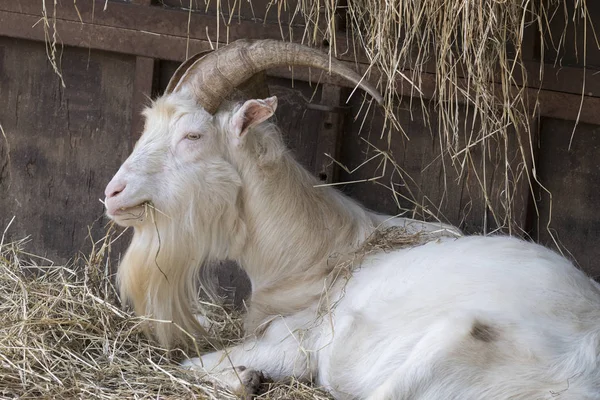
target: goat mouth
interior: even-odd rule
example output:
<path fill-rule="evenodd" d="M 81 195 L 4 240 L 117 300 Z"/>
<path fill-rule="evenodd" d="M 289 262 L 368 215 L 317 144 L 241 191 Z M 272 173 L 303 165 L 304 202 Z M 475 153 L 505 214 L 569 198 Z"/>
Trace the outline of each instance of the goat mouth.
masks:
<path fill-rule="evenodd" d="M 120 215 L 126 214 L 137 213 L 141 211 L 145 211 L 145 204 L 147 203 L 142 203 L 134 206 L 124 207 L 114 210 L 113 214 Z"/>
<path fill-rule="evenodd" d="M 116 217 L 120 219 L 127 219 L 138 220 L 144 217 L 147 213 L 151 202 L 145 201 L 134 205 L 130 206 L 115 208 L 111 209 L 107 209 L 107 213 L 109 217 Z"/>

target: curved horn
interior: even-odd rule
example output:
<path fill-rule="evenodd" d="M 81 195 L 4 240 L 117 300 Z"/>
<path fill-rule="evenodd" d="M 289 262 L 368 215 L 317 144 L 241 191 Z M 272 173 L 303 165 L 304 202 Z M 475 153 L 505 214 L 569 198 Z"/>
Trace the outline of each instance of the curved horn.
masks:
<path fill-rule="evenodd" d="M 267 84 L 266 75 L 263 71 L 254 75 L 244 82 L 240 84 L 236 93 L 238 98 L 246 100 L 252 98 L 266 98 L 270 96 Z M 212 50 L 208 50 L 196 54 L 185 61 L 178 67 L 170 79 L 166 88 L 163 94 L 169 94 L 173 92 L 181 80 L 181 79 L 191 66 L 197 61 L 206 55 L 212 52 Z"/>
<path fill-rule="evenodd" d="M 211 52 L 211 50 L 207 50 L 209 51 L 204 51 L 196 54 L 185 61 L 179 66 L 171 78 L 164 93 L 168 94 L 173 92 L 181 80 L 183 76 L 194 63 L 203 57 Z"/>
<path fill-rule="evenodd" d="M 299 44 L 272 40 L 238 40 L 197 60 L 191 65 L 175 87 L 173 91 L 177 91 L 185 86 L 189 87 L 202 107 L 211 114 L 215 113 L 222 102 L 236 87 L 254 75 L 267 69 L 283 65 L 312 67 L 327 70 L 331 67 L 331 71 L 365 90 L 381 104 L 384 100 L 375 87 L 363 80 L 361 76 L 340 62 L 317 50 Z"/>

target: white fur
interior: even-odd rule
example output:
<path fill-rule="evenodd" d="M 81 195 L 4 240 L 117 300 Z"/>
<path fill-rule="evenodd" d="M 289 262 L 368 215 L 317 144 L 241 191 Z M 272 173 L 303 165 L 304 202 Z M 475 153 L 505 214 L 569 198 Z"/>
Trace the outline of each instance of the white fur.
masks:
<path fill-rule="evenodd" d="M 245 324 L 247 337 L 241 345 L 187 361 L 185 365 L 222 376 L 241 366 L 260 371 L 276 380 L 297 379 L 312 380 L 340 399 L 440 399 L 444 400 L 557 399 L 600 399 L 600 288 L 568 261 L 542 246 L 507 237 L 462 237 L 454 227 L 376 215 L 331 188 L 315 188 L 316 181 L 288 153 L 274 124 L 253 124 L 247 108 L 256 107 L 260 118 L 275 111 L 276 98 L 244 105 L 225 104 L 214 118 L 199 108 L 185 92 L 160 97 L 146 113 L 147 128 L 132 154 L 107 187 L 107 213 L 120 224 L 135 226 L 134 239 L 118 270 L 121 292 L 139 313 L 174 322 L 187 329 L 201 329 L 189 306 L 194 301 L 196 276 L 204 263 L 225 257 L 238 260 L 251 279 L 252 292 Z M 359 261 L 352 272 L 335 269 L 338 262 L 347 261 L 378 226 L 404 225 L 408 232 L 425 231 L 423 244 L 410 248 L 372 254 Z M 175 324 L 159 323 L 152 327 L 159 340 L 167 346 L 183 339 Z M 150 201 L 158 211 L 145 214 L 138 204 Z"/>

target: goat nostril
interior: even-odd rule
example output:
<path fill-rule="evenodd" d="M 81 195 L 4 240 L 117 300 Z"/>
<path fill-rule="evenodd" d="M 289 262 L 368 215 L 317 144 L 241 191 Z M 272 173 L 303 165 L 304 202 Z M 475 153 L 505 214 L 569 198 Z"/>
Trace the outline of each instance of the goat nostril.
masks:
<path fill-rule="evenodd" d="M 115 197 L 119 195 L 126 188 L 126 184 L 122 183 L 117 183 L 119 184 L 109 184 L 109 185 L 106 190 L 105 195 L 109 198 Z"/>

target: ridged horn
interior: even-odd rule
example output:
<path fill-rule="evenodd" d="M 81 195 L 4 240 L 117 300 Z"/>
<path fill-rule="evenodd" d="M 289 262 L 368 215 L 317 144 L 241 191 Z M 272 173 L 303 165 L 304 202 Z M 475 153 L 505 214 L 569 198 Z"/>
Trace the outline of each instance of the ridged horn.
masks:
<path fill-rule="evenodd" d="M 285 65 L 310 67 L 328 70 L 346 79 L 369 93 L 379 104 L 384 100 L 375 87 L 363 80 L 361 76 L 337 60 L 317 50 L 299 44 L 272 40 L 245 40 L 241 39 L 234 42 L 194 61 L 171 91 L 177 91 L 184 87 L 189 88 L 197 99 L 200 105 L 211 114 L 215 114 L 221 103 L 241 84 L 256 74 L 271 68 Z"/>
<path fill-rule="evenodd" d="M 179 66 L 171 78 L 165 90 L 165 94 L 169 94 L 173 92 L 181 80 L 183 76 L 194 63 L 204 56 L 210 53 L 212 51 L 211 50 L 205 51 L 196 54 L 185 61 Z"/>
<path fill-rule="evenodd" d="M 240 84 L 237 89 L 237 93 L 233 94 L 232 98 L 236 100 L 245 100 L 253 98 L 265 98 L 269 97 L 269 92 L 266 80 L 266 75 L 263 71 L 254 75 L 244 82 Z M 197 61 L 213 51 L 209 50 L 198 53 L 184 61 L 177 69 L 171 78 L 165 90 L 164 94 L 169 94 L 173 92 L 181 80 L 181 79 L 191 66 Z"/>

